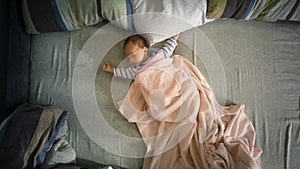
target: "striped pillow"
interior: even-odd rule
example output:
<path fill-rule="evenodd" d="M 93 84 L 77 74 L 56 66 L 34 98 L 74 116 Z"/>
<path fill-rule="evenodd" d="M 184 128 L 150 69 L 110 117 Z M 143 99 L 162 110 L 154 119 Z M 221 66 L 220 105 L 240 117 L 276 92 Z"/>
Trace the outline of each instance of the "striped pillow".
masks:
<path fill-rule="evenodd" d="M 33 34 L 37 34 L 41 33 L 63 31 L 69 31 L 81 29 L 87 26 L 94 25 L 105 20 L 110 21 L 120 18 L 127 15 L 131 14 L 131 6 L 129 0 L 47 0 L 43 1 L 39 0 L 22 0 L 22 7 L 23 17 L 27 33 Z M 123 24 L 122 25 L 125 29 L 127 25 Z"/>
<path fill-rule="evenodd" d="M 247 19 L 255 19 L 265 21 L 269 21 L 273 22 L 285 20 L 286 21 L 291 21 L 300 22 L 300 13 L 298 12 L 300 9 L 299 0 L 282 0 L 278 1 L 262 0 L 208 0 L 208 7 L 206 17 L 210 19 L 224 18 Z"/>

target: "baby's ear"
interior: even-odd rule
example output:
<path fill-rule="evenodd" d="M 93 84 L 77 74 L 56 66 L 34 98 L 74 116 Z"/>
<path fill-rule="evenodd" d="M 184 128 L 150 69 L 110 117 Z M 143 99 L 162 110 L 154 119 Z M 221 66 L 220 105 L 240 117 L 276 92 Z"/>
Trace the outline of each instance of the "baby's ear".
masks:
<path fill-rule="evenodd" d="M 148 48 L 147 47 L 143 47 L 142 50 L 145 52 L 147 52 Z"/>

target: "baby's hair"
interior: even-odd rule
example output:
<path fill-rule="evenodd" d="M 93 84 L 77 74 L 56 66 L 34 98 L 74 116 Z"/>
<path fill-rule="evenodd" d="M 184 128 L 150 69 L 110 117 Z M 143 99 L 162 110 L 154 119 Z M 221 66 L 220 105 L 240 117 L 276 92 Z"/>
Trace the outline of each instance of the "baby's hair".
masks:
<path fill-rule="evenodd" d="M 124 43 L 124 49 L 125 47 L 128 42 L 132 42 L 133 44 L 137 45 L 142 48 L 144 47 L 149 48 L 150 45 L 149 44 L 147 40 L 142 36 L 137 34 L 138 35 L 133 35 L 127 38 Z"/>

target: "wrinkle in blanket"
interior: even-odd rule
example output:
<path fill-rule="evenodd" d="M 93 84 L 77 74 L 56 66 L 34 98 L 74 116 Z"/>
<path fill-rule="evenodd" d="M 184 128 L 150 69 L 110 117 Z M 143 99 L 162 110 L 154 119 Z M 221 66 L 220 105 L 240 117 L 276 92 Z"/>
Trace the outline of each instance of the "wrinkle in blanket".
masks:
<path fill-rule="evenodd" d="M 260 167 L 258 159 L 263 150 L 254 146 L 255 140 L 255 131 L 252 124 L 244 112 L 244 105 L 239 104 L 226 107 L 219 105 L 211 88 L 199 70 L 192 63 L 178 55 L 176 55 L 172 58 L 161 60 L 145 70 L 139 73 L 130 88 L 126 96 L 119 104 L 119 110 L 123 116 L 127 118 L 129 122 L 136 122 L 147 148 L 144 161 L 143 168 L 206 168 L 251 168 L 255 169 Z"/>

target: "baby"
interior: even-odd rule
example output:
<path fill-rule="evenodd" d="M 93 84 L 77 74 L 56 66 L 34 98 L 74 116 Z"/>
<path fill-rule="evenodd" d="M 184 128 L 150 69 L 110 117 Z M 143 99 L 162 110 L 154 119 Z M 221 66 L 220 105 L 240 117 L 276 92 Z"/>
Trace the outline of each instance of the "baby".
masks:
<path fill-rule="evenodd" d="M 109 62 L 105 62 L 102 67 L 102 71 L 108 72 L 113 74 L 115 77 L 119 77 L 134 80 L 136 76 L 139 72 L 152 65 L 156 62 L 164 58 L 168 58 L 172 57 L 173 52 L 175 49 L 177 45 L 177 40 L 179 36 L 178 34 L 172 37 L 167 39 L 167 40 L 161 49 L 155 52 L 150 52 L 148 51 L 149 47 L 147 40 L 140 35 L 134 35 L 129 37 L 125 40 L 124 47 L 124 54 L 126 58 L 128 58 L 131 65 L 130 66 L 126 68 L 122 67 L 112 67 Z"/>

